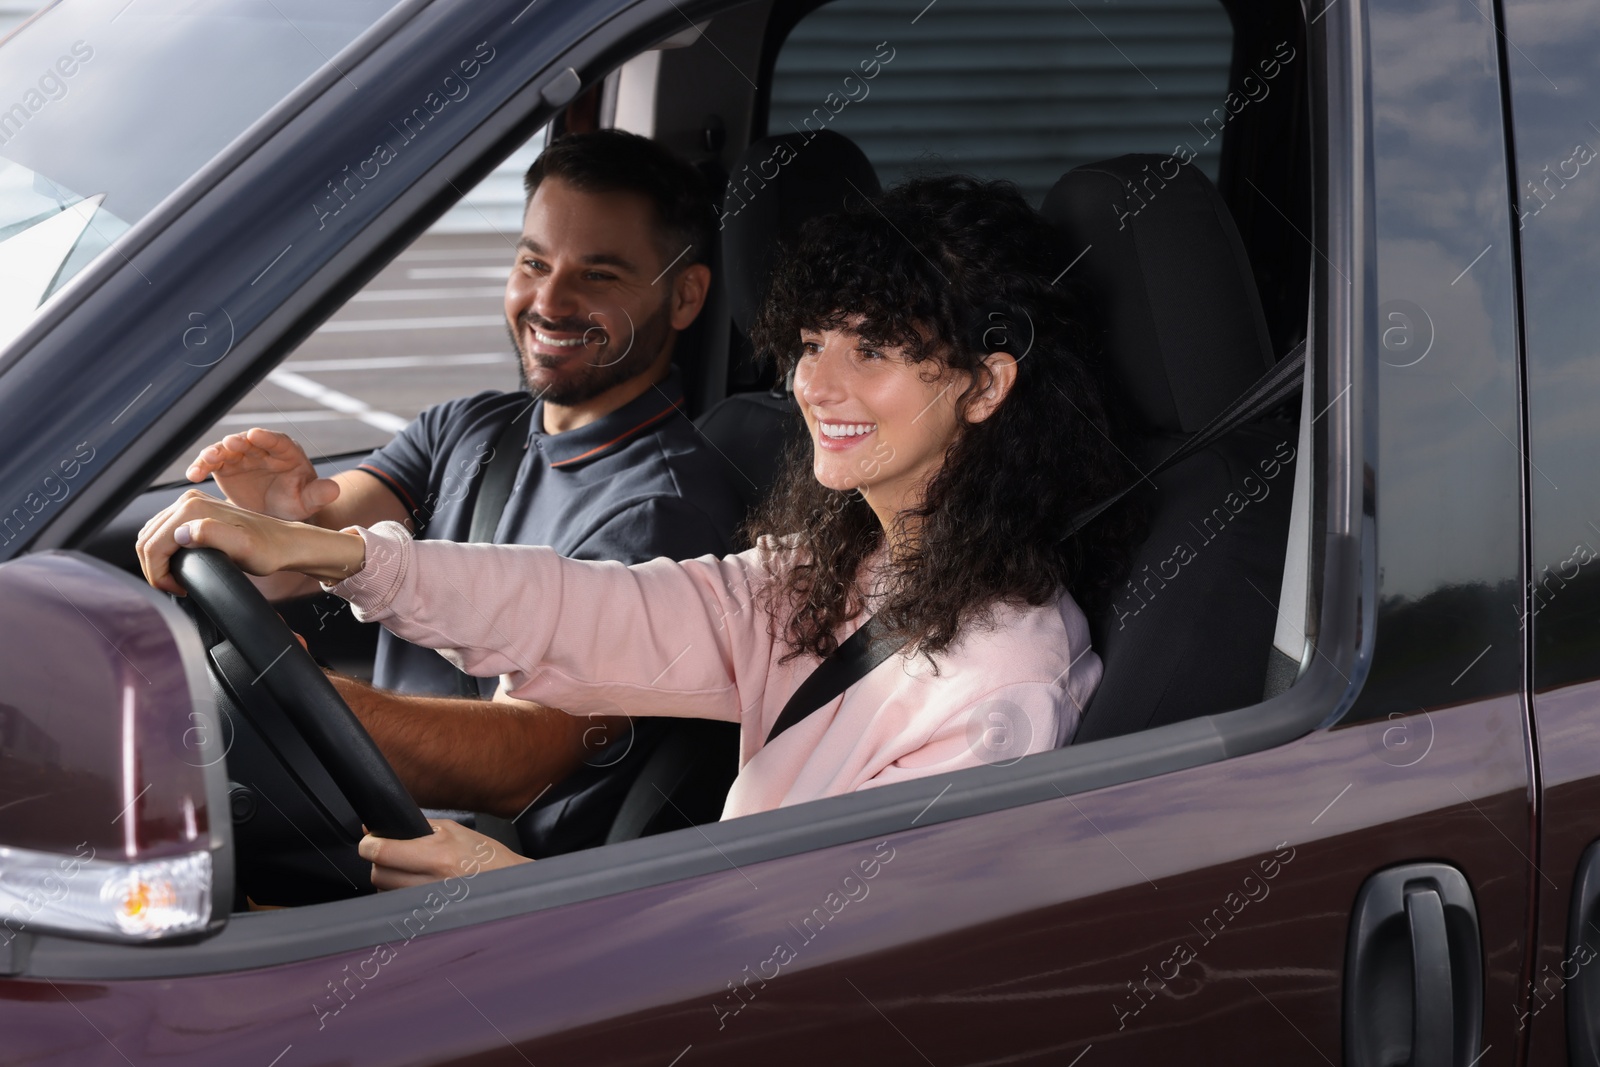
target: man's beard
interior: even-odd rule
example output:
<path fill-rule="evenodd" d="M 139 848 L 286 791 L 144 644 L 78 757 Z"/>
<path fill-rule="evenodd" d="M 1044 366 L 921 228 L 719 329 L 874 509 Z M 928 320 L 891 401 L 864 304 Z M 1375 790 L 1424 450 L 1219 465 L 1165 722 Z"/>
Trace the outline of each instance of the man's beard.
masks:
<path fill-rule="evenodd" d="M 522 313 L 515 329 L 508 323 L 508 333 L 518 357 L 519 384 L 522 389 L 558 405 L 575 407 L 641 374 L 654 364 L 671 333 L 670 296 L 647 320 L 634 326 L 631 337 L 623 342 L 624 350 L 620 356 L 609 355 L 618 340 L 610 329 L 605 329 L 600 358 L 546 356 L 525 351 L 521 342 L 523 331 L 535 326 L 547 332 L 586 332 L 591 335 L 601 330 L 591 321 L 550 322 Z M 569 373 L 540 392 L 531 387 L 528 377 L 529 361 L 549 370 L 581 358 L 585 365 L 575 373 Z"/>

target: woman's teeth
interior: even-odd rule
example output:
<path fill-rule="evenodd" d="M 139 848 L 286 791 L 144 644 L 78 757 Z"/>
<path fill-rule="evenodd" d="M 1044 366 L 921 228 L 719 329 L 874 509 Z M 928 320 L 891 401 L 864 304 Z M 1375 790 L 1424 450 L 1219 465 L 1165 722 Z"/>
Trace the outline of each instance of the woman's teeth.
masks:
<path fill-rule="evenodd" d="M 860 435 L 870 432 L 876 428 L 876 424 L 825 424 L 819 424 L 822 433 L 831 438 L 843 438 Z"/>
<path fill-rule="evenodd" d="M 587 338 L 583 336 L 572 338 L 556 338 L 534 329 L 534 335 L 538 343 L 548 346 L 557 347 L 573 347 L 580 346 L 586 343 Z"/>

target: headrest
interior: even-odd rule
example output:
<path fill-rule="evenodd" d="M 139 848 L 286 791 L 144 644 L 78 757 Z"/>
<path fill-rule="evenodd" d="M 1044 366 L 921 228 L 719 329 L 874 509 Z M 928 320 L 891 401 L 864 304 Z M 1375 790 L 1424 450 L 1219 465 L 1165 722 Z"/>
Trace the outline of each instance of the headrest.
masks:
<path fill-rule="evenodd" d="M 740 154 L 731 171 L 721 214 L 723 265 L 733 318 L 741 331 L 748 335 L 776 261 L 778 245 L 792 242 L 804 222 L 813 217 L 840 211 L 849 196 L 876 196 L 882 189 L 872 164 L 850 139 L 831 130 L 778 135 L 755 141 Z"/>
<path fill-rule="evenodd" d="M 1208 178 L 1196 167 L 1154 154 L 1132 154 L 1072 169 L 1055 184 L 1042 203 L 1041 213 L 1064 232 L 1068 259 L 1087 249 L 1070 273 L 1089 298 L 1085 310 L 1111 373 L 1151 431 L 1191 433 L 1198 430 L 1273 365 L 1273 354 L 1249 260 L 1226 205 Z"/>

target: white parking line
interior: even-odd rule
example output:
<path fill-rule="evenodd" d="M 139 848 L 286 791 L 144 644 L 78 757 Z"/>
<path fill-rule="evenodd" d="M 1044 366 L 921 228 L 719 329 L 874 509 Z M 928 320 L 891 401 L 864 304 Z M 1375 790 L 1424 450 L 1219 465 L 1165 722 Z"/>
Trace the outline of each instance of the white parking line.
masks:
<path fill-rule="evenodd" d="M 360 302 L 470 299 L 477 299 L 504 296 L 503 287 L 479 287 L 382 289 L 361 291 L 351 298 L 350 303 Z"/>
<path fill-rule="evenodd" d="M 509 267 L 503 265 L 496 267 L 411 267 L 406 272 L 406 282 L 431 282 L 458 281 L 468 278 L 495 278 L 503 282 L 511 271 Z"/>
<path fill-rule="evenodd" d="M 397 331 L 424 329 L 455 329 L 504 325 L 505 319 L 500 315 L 454 316 L 335 321 L 326 323 L 317 329 L 319 333 L 339 333 Z"/>
<path fill-rule="evenodd" d="M 288 360 L 284 366 L 288 371 L 319 372 L 389 369 L 417 367 L 513 363 L 514 357 L 508 353 L 489 352 L 452 355 L 365 357 L 315 360 Z"/>
<path fill-rule="evenodd" d="M 392 433 L 397 432 L 405 427 L 409 420 L 390 413 L 376 410 L 365 402 L 317 383 L 299 374 L 284 370 L 275 370 L 268 375 L 269 382 L 320 404 L 326 408 L 352 416 L 360 421 Z"/>

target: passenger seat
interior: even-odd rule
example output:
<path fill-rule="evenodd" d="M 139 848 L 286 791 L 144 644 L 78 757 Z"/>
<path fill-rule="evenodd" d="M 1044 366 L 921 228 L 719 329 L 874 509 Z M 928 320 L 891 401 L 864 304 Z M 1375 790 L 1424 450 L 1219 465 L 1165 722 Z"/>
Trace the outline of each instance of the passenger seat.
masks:
<path fill-rule="evenodd" d="M 1149 518 L 1149 537 L 1135 551 L 1128 580 L 1091 626 L 1094 646 L 1106 667 L 1073 741 L 1093 741 L 1252 704 L 1262 699 L 1275 626 L 1292 497 L 1295 420 L 1271 416 L 1239 429 L 1164 472 L 1135 494 Z M 1201 170 L 1154 155 L 1127 155 L 1070 170 L 1049 192 L 1040 210 L 1065 238 L 1065 263 L 1081 255 L 1061 282 L 1078 289 L 1106 376 L 1137 420 L 1138 452 L 1131 459 L 1148 471 L 1268 370 L 1275 361 L 1250 263 L 1225 202 Z"/>

